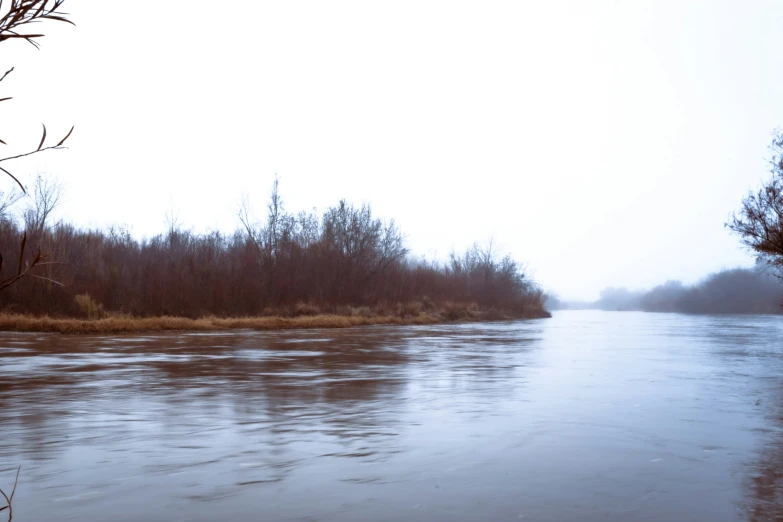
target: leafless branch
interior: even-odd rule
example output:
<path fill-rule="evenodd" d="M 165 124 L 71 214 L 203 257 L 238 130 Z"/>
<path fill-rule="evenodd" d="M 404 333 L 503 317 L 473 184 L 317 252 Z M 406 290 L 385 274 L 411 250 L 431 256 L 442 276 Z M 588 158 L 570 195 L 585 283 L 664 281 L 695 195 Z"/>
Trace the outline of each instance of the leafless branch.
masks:
<path fill-rule="evenodd" d="M 18 482 L 18 479 L 21 468 L 21 465 L 17 470 L 16 476 L 13 487 L 10 497 L 0 488 L 0 493 L 5 499 L 7 505 L 1 508 L 0 507 L 0 512 L 8 510 L 8 522 L 11 522 L 13 517 L 13 512 L 12 503 Z"/>
<path fill-rule="evenodd" d="M 8 75 L 9 74 L 14 71 L 14 67 L 12 67 L 12 68 L 5 72 L 1 78 L 0 76 L 0 82 L 2 82 Z M 9 98 L 4 98 L 4 100 L 7 99 L 11 99 Z"/>
<path fill-rule="evenodd" d="M 0 15 L 0 42 L 21 39 L 39 48 L 37 40 L 45 35 L 40 33 L 23 32 L 29 25 L 48 20 L 63 22 L 74 25 L 72 21 L 68 19 L 69 14 L 60 10 L 66 0 L 10 0 L 5 11 L 3 7 L 4 1 L 0 0 L 0 10 L 5 13 Z M 41 264 L 48 254 L 42 255 L 39 248 L 31 263 L 25 267 L 23 265 L 27 236 L 25 232 L 20 249 L 18 269 L 16 275 L 4 280 L 0 281 L 0 291 L 6 288 L 25 277 L 33 277 L 59 284 L 51 279 L 30 272 Z M 22 158 L 50 150 L 61 149 L 74 130 L 73 126 L 66 135 L 55 144 L 46 146 L 47 134 L 46 126 L 42 125 L 43 129 L 40 141 L 36 149 L 31 151 L 0 158 L 0 163 Z M 26 194 L 26 189 L 19 179 L 6 168 L 0 165 L 0 170 L 11 178 L 18 185 L 22 192 Z M 0 77 L 0 83 L 14 70 L 13 66 Z M 0 102 L 10 100 L 10 96 L 0 98 Z M 0 255 L 0 269 L 2 269 L 2 255 Z M 0 144 L 6 145 L 6 142 L 0 139 Z"/>
<path fill-rule="evenodd" d="M 0 221 L 7 216 L 11 208 L 24 197 L 24 193 L 19 190 L 14 186 L 8 192 L 0 191 Z"/>
<path fill-rule="evenodd" d="M 35 256 L 32 261 L 25 266 L 24 255 L 27 239 L 26 231 L 21 242 L 19 261 L 17 272 L 14 276 L 0 281 L 0 292 L 25 277 L 34 277 L 49 280 L 58 284 L 57 282 L 31 273 L 36 267 L 42 265 L 45 259 L 49 258 L 49 254 L 44 254 L 38 249 Z M 0 270 L 2 270 L 3 262 L 2 254 L 0 254 Z"/>
<path fill-rule="evenodd" d="M 0 158 L 0 163 L 29 156 L 49 150 L 59 150 L 65 148 L 63 145 L 70 136 L 74 129 L 74 126 L 70 130 L 57 144 L 45 147 L 43 146 L 46 138 L 46 129 L 44 125 L 41 141 L 37 149 L 29 152 L 8 157 Z M 0 169 L 14 180 L 18 184 L 22 191 L 26 193 L 26 189 L 14 175 L 6 169 L 0 166 Z"/>
<path fill-rule="evenodd" d="M 0 17 L 0 42 L 12 39 L 22 39 L 38 48 L 39 44 L 35 40 L 45 35 L 37 33 L 21 34 L 17 30 L 31 24 L 47 20 L 52 20 L 64 22 L 75 25 L 67 18 L 68 14 L 59 10 L 66 0 L 11 0 L 11 4 L 6 14 Z"/>
<path fill-rule="evenodd" d="M 51 20 L 74 24 L 67 18 L 69 14 L 59 10 L 66 0 L 11 0 L 10 5 L 6 13 L 0 17 L 0 42 L 16 39 L 23 39 L 37 48 L 40 46 L 35 40 L 45 35 L 38 33 L 20 34 L 18 30 L 30 24 Z M 41 140 L 36 150 L 3 158 L 0 158 L 0 162 L 18 159 L 45 151 L 61 148 L 72 132 L 73 126 L 64 138 L 55 145 L 44 147 L 47 134 L 45 124 L 44 126 Z M 0 167 L 3 172 L 13 179 L 25 193 L 25 189 L 20 180 L 5 168 Z M 14 70 L 13 66 L 0 77 L 0 83 Z M 2 97 L 0 102 L 12 99 L 10 97 Z M 7 144 L 1 138 L 0 144 Z M 0 1 L 0 10 L 4 2 Z"/>

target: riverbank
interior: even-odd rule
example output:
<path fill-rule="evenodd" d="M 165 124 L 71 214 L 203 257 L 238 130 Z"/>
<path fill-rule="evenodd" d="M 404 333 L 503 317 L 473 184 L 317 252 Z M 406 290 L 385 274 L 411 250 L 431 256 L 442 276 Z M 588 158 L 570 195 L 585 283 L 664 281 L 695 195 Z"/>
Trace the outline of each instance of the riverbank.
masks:
<path fill-rule="evenodd" d="M 449 309 L 435 312 L 396 315 L 324 314 L 287 317 L 279 315 L 235 318 L 205 317 L 196 319 L 184 317 L 136 317 L 125 315 L 109 315 L 100 319 L 68 318 L 14 314 L 0 314 L 0 331 L 78 334 L 130 333 L 173 331 L 209 331 L 247 329 L 266 331 L 297 329 L 324 329 L 379 325 L 427 325 L 460 322 L 544 318 L 552 316 L 544 309 L 529 310 L 521 314 L 511 314 L 494 310 L 487 311 L 463 309 Z"/>

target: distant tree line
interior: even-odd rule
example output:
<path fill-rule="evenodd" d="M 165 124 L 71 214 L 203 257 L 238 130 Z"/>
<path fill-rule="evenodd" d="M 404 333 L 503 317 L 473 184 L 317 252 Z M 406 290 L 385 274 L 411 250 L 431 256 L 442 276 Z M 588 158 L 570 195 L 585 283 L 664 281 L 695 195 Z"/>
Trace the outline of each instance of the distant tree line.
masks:
<path fill-rule="evenodd" d="M 602 291 L 598 300 L 594 302 L 560 302 L 557 306 L 562 309 L 596 309 L 614 311 L 673 312 L 699 314 L 778 314 L 783 313 L 781 305 L 783 298 L 783 282 L 761 262 L 755 268 L 749 269 L 740 268 L 722 271 L 709 276 L 702 281 L 692 286 L 685 285 L 678 281 L 669 281 L 648 291 L 633 291 L 623 288 L 610 287 Z"/>
<path fill-rule="evenodd" d="M 39 176 L 26 209 L 15 219 L 8 211 L 0 217 L 0 249 L 17 245 L 26 232 L 29 241 L 49 253 L 57 263 L 41 267 L 41 277 L 24 280 L 0 294 L 0 307 L 7 312 L 59 315 L 83 314 L 85 296 L 102 309 L 142 316 L 171 315 L 190 317 L 209 315 L 238 316 L 279 313 L 293 314 L 341 311 L 349 307 L 392 307 L 411 302 L 414 310 L 433 308 L 447 302 L 465 304 L 487 310 L 501 310 L 514 316 L 544 316 L 543 293 L 525 274 L 522 266 L 511 258 L 496 256 L 491 243 L 483 248 L 475 246 L 443 263 L 411 257 L 396 223 L 375 218 L 369 205 L 355 206 L 343 201 L 321 213 L 287 213 L 275 183 L 264 220 L 255 221 L 246 202 L 238 213 L 243 227 L 230 234 L 215 232 L 199 234 L 184 230 L 171 218 L 167 232 L 148 239 L 135 239 L 127 229 L 85 230 L 63 222 L 51 223 L 52 211 L 58 202 L 60 186 Z"/>

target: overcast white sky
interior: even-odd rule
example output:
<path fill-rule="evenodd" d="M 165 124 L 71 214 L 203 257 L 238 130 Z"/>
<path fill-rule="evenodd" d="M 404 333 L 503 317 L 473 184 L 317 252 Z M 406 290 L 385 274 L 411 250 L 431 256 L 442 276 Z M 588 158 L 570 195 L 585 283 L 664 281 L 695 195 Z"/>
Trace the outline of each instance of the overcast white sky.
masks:
<path fill-rule="evenodd" d="M 36 146 L 42 121 L 55 136 L 76 125 L 69 148 L 9 165 L 28 184 L 37 172 L 56 174 L 68 187 L 61 216 L 88 227 L 127 222 L 138 236 L 161 232 L 170 199 L 180 211 L 180 221 L 197 231 L 235 229 L 237 201 L 247 192 L 261 211 L 276 172 L 288 210 L 322 209 L 340 199 L 371 203 L 378 215 L 398 220 L 414 253 L 441 256 L 493 235 L 505 251 L 528 263 L 536 278 L 548 289 L 570 299 L 594 299 L 605 285 L 645 288 L 674 278 L 694 282 L 711 271 L 753 262 L 722 225 L 745 193 L 767 177 L 767 148 L 773 129 L 783 125 L 783 58 L 780 53 L 783 1 L 667 1 L 359 2 L 240 1 L 229 3 L 194 0 L 138 0 L 134 2 L 67 0 L 76 27 L 54 23 L 36 27 L 46 33 L 40 52 L 25 44 L 3 44 L 0 66 L 17 68 L 0 86 L 0 95 L 16 97 L 1 107 L 0 136 L 8 142 L 7 154 Z"/>

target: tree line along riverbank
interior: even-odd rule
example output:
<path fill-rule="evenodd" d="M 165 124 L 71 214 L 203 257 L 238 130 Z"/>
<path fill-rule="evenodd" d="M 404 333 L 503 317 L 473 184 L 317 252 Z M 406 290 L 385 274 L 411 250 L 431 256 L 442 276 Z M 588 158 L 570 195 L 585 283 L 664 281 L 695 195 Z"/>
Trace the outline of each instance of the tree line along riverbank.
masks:
<path fill-rule="evenodd" d="M 512 256 L 499 256 L 492 242 L 450 255 L 446 261 L 428 260 L 411 255 L 399 226 L 376 217 L 368 204 L 358 206 L 342 201 L 320 213 L 286 211 L 275 181 L 263 220 L 255 220 L 247 202 L 239 210 L 240 225 L 233 233 L 195 233 L 170 220 L 167 231 L 149 238 L 135 238 L 126 228 L 84 229 L 63 221 L 52 222 L 52 212 L 58 202 L 60 186 L 39 177 L 26 208 L 16 214 L 7 207 L 0 217 L 0 252 L 13 252 L 23 240 L 31 247 L 17 260 L 6 260 L 0 271 L 1 279 L 30 266 L 40 248 L 53 263 L 41 263 L 32 274 L 0 292 L 0 329 L 35 331 L 122 331 L 245 327 L 265 329 L 292 327 L 323 327 L 368 324 L 412 324 L 450 321 L 547 317 L 544 293 Z"/>

